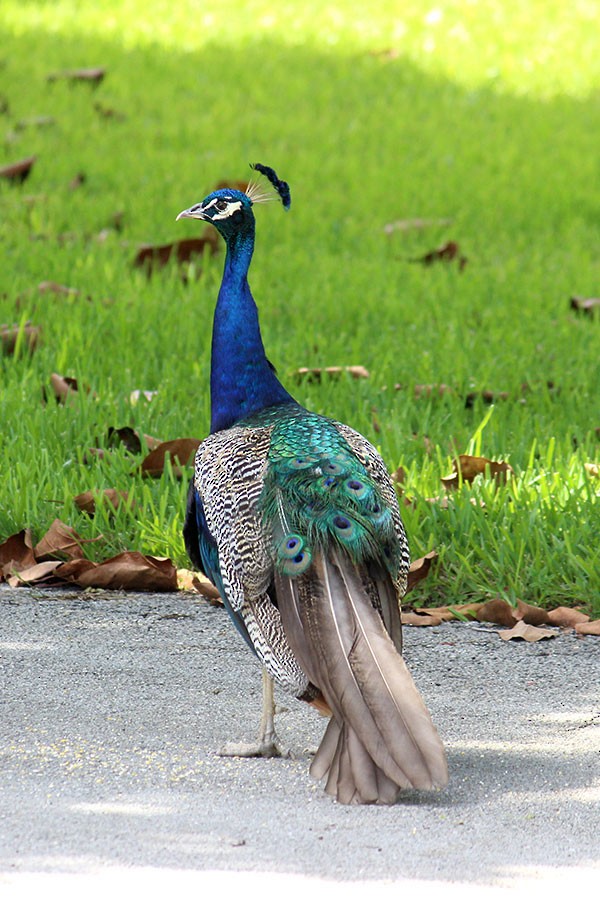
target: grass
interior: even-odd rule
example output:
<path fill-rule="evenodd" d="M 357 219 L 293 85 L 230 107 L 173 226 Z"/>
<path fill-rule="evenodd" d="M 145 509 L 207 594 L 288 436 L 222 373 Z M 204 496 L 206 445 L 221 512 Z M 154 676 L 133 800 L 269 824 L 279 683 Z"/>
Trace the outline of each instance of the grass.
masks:
<path fill-rule="evenodd" d="M 0 540 L 28 524 L 39 537 L 57 515 L 87 538 L 106 537 L 87 551 L 96 559 L 129 548 L 186 561 L 180 534 L 186 485 L 169 472 L 155 482 L 134 474 L 138 461 L 120 449 L 90 466 L 82 462 L 88 447 L 106 446 L 108 427 L 128 425 L 165 439 L 207 434 L 210 327 L 223 259 L 204 260 L 202 278 L 183 283 L 173 265 L 149 280 L 131 265 L 137 245 L 198 234 L 197 224 L 174 222 L 177 211 L 199 200 L 222 178 L 243 178 L 254 160 L 274 165 L 291 184 L 293 204 L 288 216 L 273 205 L 259 209 L 257 250 L 250 275 L 269 355 L 300 402 L 354 425 L 377 444 L 391 470 L 402 464 L 407 474 L 405 520 L 414 558 L 434 548 L 441 554 L 436 569 L 411 597 L 418 602 L 456 602 L 497 596 L 550 605 L 577 604 L 600 613 L 599 484 L 584 465 L 599 458 L 599 319 L 578 315 L 568 307 L 571 295 L 597 296 L 600 282 L 600 192 L 597 176 L 599 58 L 594 46 L 594 3 L 528 2 L 371 4 L 345 3 L 192 3 L 76 3 L 5 0 L 0 11 L 0 95 L 9 107 L 0 118 L 0 165 L 34 153 L 39 159 L 23 187 L 0 182 L 0 322 L 40 324 L 44 340 L 35 353 L 0 357 Z M 484 480 L 454 492 L 447 507 L 427 500 L 443 493 L 440 481 L 461 451 L 509 461 L 516 473 L 505 488 Z M 130 490 L 136 505 L 90 519 L 73 507 L 73 496 L 90 488 Z M 300 366 L 353 364 L 369 368 L 369 380 L 295 384 L 291 373 Z M 67 406 L 41 403 L 41 389 L 53 371 L 76 377 L 92 389 Z M 463 272 L 454 263 L 424 266 L 407 261 L 453 239 L 469 259 Z M 51 71 L 105 65 L 108 76 L 98 88 L 45 79 Z M 415 217 L 452 220 L 450 224 L 384 234 L 386 223 Z M 38 293 L 37 284 L 48 279 L 80 289 L 76 297 Z M 491 410 L 480 397 L 468 408 L 464 396 L 486 390 L 508 393 Z M 415 384 L 450 385 L 453 392 L 415 398 Z M 19 120 L 50 114 L 54 125 L 18 127 Z M 158 391 L 152 402 L 129 403 L 135 388 Z M 97 103 L 124 116 L 103 117 L 93 106 Z M 87 177 L 78 190 L 68 186 L 78 171 Z M 123 211 L 121 232 L 111 227 L 113 215 Z"/>

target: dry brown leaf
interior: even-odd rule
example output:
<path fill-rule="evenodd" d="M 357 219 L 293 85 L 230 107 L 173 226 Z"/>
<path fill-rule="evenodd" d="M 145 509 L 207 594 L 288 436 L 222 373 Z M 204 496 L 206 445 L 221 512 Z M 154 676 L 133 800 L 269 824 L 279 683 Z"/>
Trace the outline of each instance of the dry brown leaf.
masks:
<path fill-rule="evenodd" d="M 71 401 L 78 392 L 78 384 L 77 379 L 68 376 L 64 376 L 54 373 L 50 377 L 50 384 L 54 393 L 57 403 L 64 404 Z"/>
<path fill-rule="evenodd" d="M 468 393 L 465 398 L 465 408 L 469 409 L 473 407 L 477 399 L 481 398 L 485 404 L 493 404 L 499 401 L 503 401 L 508 400 L 510 396 L 508 392 L 504 391 L 499 391 L 483 390 Z"/>
<path fill-rule="evenodd" d="M 125 121 L 127 117 L 125 114 L 98 101 L 96 101 L 93 106 L 95 111 L 103 118 L 112 119 L 115 121 Z"/>
<path fill-rule="evenodd" d="M 584 467 L 589 477 L 600 478 L 600 465 L 596 463 L 585 463 Z"/>
<path fill-rule="evenodd" d="M 16 122 L 15 127 L 17 131 L 21 131 L 30 127 L 43 128 L 51 126 L 55 124 L 56 120 L 53 116 L 47 115 L 40 115 L 23 118 Z"/>
<path fill-rule="evenodd" d="M 80 294 L 79 289 L 66 286 L 50 280 L 39 282 L 38 289 L 39 293 L 50 293 L 67 296 L 76 296 Z"/>
<path fill-rule="evenodd" d="M 585 623 L 589 621 L 590 617 L 579 609 L 566 607 L 558 607 L 548 612 L 548 620 L 549 624 L 566 628 L 574 628 L 579 624 Z"/>
<path fill-rule="evenodd" d="M 37 561 L 41 562 L 63 557 L 70 559 L 78 559 L 83 558 L 84 554 L 81 546 L 84 541 L 72 527 L 65 524 L 58 519 L 55 519 L 46 533 L 34 548 L 34 554 Z"/>
<path fill-rule="evenodd" d="M 585 298 L 574 296 L 570 300 L 570 308 L 578 312 L 582 312 L 589 316 L 593 316 L 595 311 L 600 311 L 600 298 Z"/>
<path fill-rule="evenodd" d="M 30 529 L 26 528 L 8 537 L 0 546 L 0 580 L 2 576 L 7 577 L 17 571 L 31 567 L 36 562 L 33 550 L 32 538 Z"/>
<path fill-rule="evenodd" d="M 549 614 L 547 610 L 542 608 L 531 605 L 526 603 L 519 598 L 517 601 L 517 609 L 512 613 L 517 620 L 521 620 L 528 624 L 536 626 L 549 623 Z"/>
<path fill-rule="evenodd" d="M 106 67 L 89 67 L 87 68 L 80 68 L 72 70 L 65 70 L 49 74 L 47 77 L 47 82 L 53 82 L 62 79 L 74 82 L 83 82 L 88 83 L 95 87 L 101 83 L 106 74 Z"/>
<path fill-rule="evenodd" d="M 102 502 L 111 506 L 116 511 L 120 505 L 128 503 L 129 497 L 128 493 L 124 491 L 118 491 L 112 488 L 99 491 L 92 491 L 90 490 L 75 496 L 72 500 L 80 510 L 87 513 L 91 516 L 95 514 L 97 502 Z M 131 506 L 132 510 L 136 506 L 132 502 Z"/>
<path fill-rule="evenodd" d="M 442 624 L 443 618 L 427 614 L 422 614 L 415 611 L 401 612 L 401 620 L 403 625 L 422 626 L 434 626 Z"/>
<path fill-rule="evenodd" d="M 213 255 L 217 253 L 219 244 L 217 231 L 211 226 L 205 230 L 201 237 L 188 238 L 161 245 L 144 244 L 140 247 L 133 261 L 134 266 L 144 268 L 149 276 L 155 269 L 165 267 L 172 257 L 180 264 L 189 261 L 195 256 L 202 256 L 206 249 Z"/>
<path fill-rule="evenodd" d="M 406 593 L 412 590 L 418 582 L 424 579 L 428 574 L 433 561 L 438 558 L 438 554 L 435 550 L 430 552 L 423 557 L 416 560 L 410 565 L 408 576 Z"/>
<path fill-rule="evenodd" d="M 398 468 L 392 473 L 391 478 L 392 482 L 399 486 L 405 483 L 406 479 L 406 471 L 402 466 L 398 466 Z"/>
<path fill-rule="evenodd" d="M 453 390 L 450 386 L 444 383 L 438 384 L 416 384 L 414 387 L 414 396 L 418 399 L 422 397 L 428 398 L 432 396 L 442 396 L 446 394 L 452 394 Z M 399 389 L 398 384 L 395 389 Z"/>
<path fill-rule="evenodd" d="M 177 570 L 170 559 L 145 556 L 136 551 L 126 551 L 100 563 L 95 563 L 89 560 L 77 560 L 63 564 L 56 572 L 56 576 L 75 583 L 82 587 L 142 591 L 177 591 Z"/>
<path fill-rule="evenodd" d="M 504 600 L 497 598 L 482 604 L 477 611 L 476 616 L 477 620 L 483 622 L 489 622 L 500 625 L 507 626 L 512 626 L 516 624 L 517 620 L 514 614 L 516 612 L 511 605 Z"/>
<path fill-rule="evenodd" d="M 506 641 L 516 639 L 520 639 L 529 642 L 534 642 L 545 639 L 557 637 L 557 633 L 546 628 L 540 628 L 533 625 L 527 624 L 520 619 L 514 627 L 506 631 L 498 632 L 501 638 Z"/>
<path fill-rule="evenodd" d="M 293 374 L 296 384 L 305 380 L 311 382 L 320 382 L 324 376 L 334 380 L 340 377 L 342 373 L 346 372 L 356 379 L 370 377 L 370 373 L 364 366 L 358 365 L 351 365 L 349 366 L 340 366 L 318 367 L 311 368 L 303 367 L 298 368 Z"/>
<path fill-rule="evenodd" d="M 134 429 L 129 426 L 125 426 L 118 428 L 110 426 L 107 435 L 107 442 L 110 447 L 121 445 L 131 454 L 138 454 L 142 452 L 142 443 L 139 435 Z"/>
<path fill-rule="evenodd" d="M 39 562 L 8 577 L 7 582 L 12 587 L 16 587 L 25 586 L 33 584 L 52 584 L 56 583 L 54 572 L 63 564 L 59 559 L 45 562 Z"/>
<path fill-rule="evenodd" d="M 85 465 L 90 465 L 94 461 L 99 460 L 103 460 L 107 455 L 106 451 L 102 448 L 89 448 L 84 454 L 81 462 Z"/>
<path fill-rule="evenodd" d="M 87 176 L 82 172 L 78 172 L 71 180 L 68 185 L 70 190 L 76 190 L 86 182 Z"/>
<path fill-rule="evenodd" d="M 407 231 L 424 229 L 430 227 L 445 227 L 452 224 L 452 219 L 430 219 L 417 217 L 399 220 L 386 224 L 383 229 L 386 234 L 390 235 L 397 231 L 407 232 Z"/>
<path fill-rule="evenodd" d="M 31 156 L 0 168 L 0 177 L 4 178 L 12 182 L 19 183 L 23 183 L 29 175 L 36 160 L 36 156 Z"/>
<path fill-rule="evenodd" d="M 215 605 L 223 606 L 223 602 L 217 589 L 207 577 L 201 573 L 185 569 L 178 569 L 177 573 L 178 589 L 186 591 L 192 591 L 196 593 L 200 593 Z"/>
<path fill-rule="evenodd" d="M 594 620 L 587 622 L 582 622 L 575 625 L 575 630 L 578 634 L 600 636 L 600 620 Z"/>
<path fill-rule="evenodd" d="M 502 484 L 506 482 L 508 475 L 513 473 L 512 467 L 506 462 L 496 462 L 483 457 L 479 457 L 463 454 L 453 461 L 453 471 L 451 475 L 442 477 L 441 481 L 446 489 L 453 489 L 459 486 L 461 476 L 463 481 L 470 483 L 479 475 L 485 475 L 489 469 L 489 476 Z"/>
<path fill-rule="evenodd" d="M 146 456 L 141 464 L 140 470 L 145 476 L 160 477 L 164 469 L 168 454 L 172 463 L 174 475 L 181 477 L 182 473 L 177 464 L 186 466 L 192 463 L 200 441 L 194 438 L 183 438 L 161 443 Z"/>
<path fill-rule="evenodd" d="M 455 613 L 459 613 L 463 616 L 470 619 L 476 619 L 478 610 L 483 604 L 480 602 L 473 602 L 473 603 L 436 607 L 425 607 L 420 609 L 419 612 L 424 614 L 431 615 L 444 621 L 457 621 L 461 617 Z"/>
<path fill-rule="evenodd" d="M 460 254 L 460 249 L 459 244 L 455 241 L 449 241 L 435 249 L 432 250 L 420 257 L 410 259 L 409 262 L 417 262 L 427 266 L 439 261 L 448 262 L 457 260 L 459 267 L 459 271 L 463 270 L 467 264 L 468 260 L 465 256 Z"/>
<path fill-rule="evenodd" d="M 41 335 L 41 327 L 33 325 L 27 321 L 24 326 L 15 325 L 11 326 L 4 325 L 0 325 L 0 346 L 4 354 L 11 355 L 15 352 L 17 345 L 20 341 L 22 347 L 27 349 L 31 353 L 36 349 Z"/>

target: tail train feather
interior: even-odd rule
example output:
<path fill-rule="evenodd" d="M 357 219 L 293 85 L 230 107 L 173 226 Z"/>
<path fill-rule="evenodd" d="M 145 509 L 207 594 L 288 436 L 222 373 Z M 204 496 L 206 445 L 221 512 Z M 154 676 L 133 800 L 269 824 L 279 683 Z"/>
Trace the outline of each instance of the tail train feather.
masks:
<path fill-rule="evenodd" d="M 387 632 L 380 614 L 368 598 L 373 586 L 365 586 L 366 571 L 335 551 L 327 557 L 316 553 L 309 571 L 293 580 L 276 574 L 276 591 L 283 624 L 291 647 L 310 680 L 320 688 L 333 714 L 310 771 L 317 778 L 327 778 L 326 790 L 343 803 L 391 803 L 401 788 L 431 789 L 444 786 L 448 779 L 446 759 L 442 744 L 419 692 L 404 662 Z"/>

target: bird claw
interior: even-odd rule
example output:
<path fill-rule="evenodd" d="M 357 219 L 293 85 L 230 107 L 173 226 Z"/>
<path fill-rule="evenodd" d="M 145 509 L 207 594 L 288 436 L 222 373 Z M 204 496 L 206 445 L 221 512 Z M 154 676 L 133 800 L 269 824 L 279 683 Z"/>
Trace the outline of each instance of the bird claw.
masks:
<path fill-rule="evenodd" d="M 290 758 L 290 750 L 285 750 L 280 747 L 276 738 L 272 737 L 259 740 L 255 742 L 242 742 L 238 743 L 232 742 L 226 744 L 218 751 L 218 755 L 224 757 L 259 758 Z"/>

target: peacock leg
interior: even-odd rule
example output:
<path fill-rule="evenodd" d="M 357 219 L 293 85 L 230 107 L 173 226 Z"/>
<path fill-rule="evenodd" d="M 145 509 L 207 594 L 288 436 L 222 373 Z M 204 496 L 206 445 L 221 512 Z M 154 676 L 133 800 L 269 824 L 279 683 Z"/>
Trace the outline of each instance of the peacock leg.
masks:
<path fill-rule="evenodd" d="M 288 752 L 280 748 L 274 726 L 275 705 L 274 696 L 274 681 L 264 668 L 262 674 L 262 714 L 258 739 L 255 743 L 227 743 L 219 751 L 219 756 L 256 757 L 262 757 L 267 758 L 287 756 Z"/>

